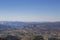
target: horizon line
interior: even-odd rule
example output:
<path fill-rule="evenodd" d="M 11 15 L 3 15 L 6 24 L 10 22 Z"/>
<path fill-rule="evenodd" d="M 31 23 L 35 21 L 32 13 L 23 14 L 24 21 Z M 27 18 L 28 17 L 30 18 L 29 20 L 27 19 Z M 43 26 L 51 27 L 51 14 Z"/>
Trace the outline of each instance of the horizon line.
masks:
<path fill-rule="evenodd" d="M 1 21 L 0 19 L 0 22 L 60 22 L 60 21 Z"/>

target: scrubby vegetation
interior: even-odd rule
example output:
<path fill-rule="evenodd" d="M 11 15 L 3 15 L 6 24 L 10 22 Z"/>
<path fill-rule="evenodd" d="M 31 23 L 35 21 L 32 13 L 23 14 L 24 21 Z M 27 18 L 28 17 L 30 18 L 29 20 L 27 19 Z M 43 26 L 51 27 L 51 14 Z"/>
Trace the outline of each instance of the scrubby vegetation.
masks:
<path fill-rule="evenodd" d="M 30 35 L 26 34 L 21 34 L 23 35 L 5 35 L 1 36 L 0 34 L 0 40 L 60 40 L 60 38 L 59 37 L 54 35 L 55 36 L 50 36 L 49 38 L 49 35 L 46 39 L 47 34 L 46 36 L 40 35 L 36 35 L 28 34 Z"/>
<path fill-rule="evenodd" d="M 24 28 L 22 28 L 14 23 L 15 25 L 14 27 L 12 23 L 12 25 L 6 25 L 9 24 L 8 22 L 5 26 L 5 24 L 0 24 L 0 40 L 60 40 L 60 22 L 56 22 L 54 23 L 26 23 L 28 24 L 27 26 L 24 22 L 25 25 L 21 26 Z M 16 24 L 20 24 L 22 23 L 18 23 Z"/>

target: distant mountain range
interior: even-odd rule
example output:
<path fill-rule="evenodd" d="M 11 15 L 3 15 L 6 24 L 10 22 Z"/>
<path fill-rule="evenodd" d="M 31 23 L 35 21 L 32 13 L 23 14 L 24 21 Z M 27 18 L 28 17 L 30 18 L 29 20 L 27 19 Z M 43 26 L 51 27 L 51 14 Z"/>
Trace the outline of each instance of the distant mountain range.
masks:
<path fill-rule="evenodd" d="M 0 21 L 0 33 L 6 33 L 6 31 L 11 30 L 24 30 L 25 33 L 25 31 L 28 32 L 33 32 L 37 34 L 43 33 L 41 34 L 45 33 L 49 33 L 49 32 L 53 33 L 60 32 L 60 22 L 14 22 L 4 21 Z"/>
<path fill-rule="evenodd" d="M 28 24 L 29 23 L 23 22 L 17 22 L 5 21 L 0 21 L 0 24 L 4 25 L 13 26 L 11 27 L 16 27 L 20 26 L 20 27 Z"/>

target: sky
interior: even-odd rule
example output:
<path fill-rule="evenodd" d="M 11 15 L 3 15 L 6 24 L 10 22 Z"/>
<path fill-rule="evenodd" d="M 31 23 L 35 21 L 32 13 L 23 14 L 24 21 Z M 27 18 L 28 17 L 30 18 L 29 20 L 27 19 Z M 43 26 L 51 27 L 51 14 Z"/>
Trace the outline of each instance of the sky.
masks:
<path fill-rule="evenodd" d="M 20 21 L 29 22 L 33 22 L 31 21 L 37 22 L 50 21 L 60 21 L 60 0 L 0 0 L 0 21 Z"/>

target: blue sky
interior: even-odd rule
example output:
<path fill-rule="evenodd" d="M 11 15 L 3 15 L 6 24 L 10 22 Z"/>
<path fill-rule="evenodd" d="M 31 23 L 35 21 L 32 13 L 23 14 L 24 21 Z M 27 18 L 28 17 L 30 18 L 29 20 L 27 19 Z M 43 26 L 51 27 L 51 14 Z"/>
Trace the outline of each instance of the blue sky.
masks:
<path fill-rule="evenodd" d="M 33 21 L 37 22 L 46 21 L 60 21 L 60 0 L 0 0 L 0 21 L 21 21 L 28 22 Z"/>

